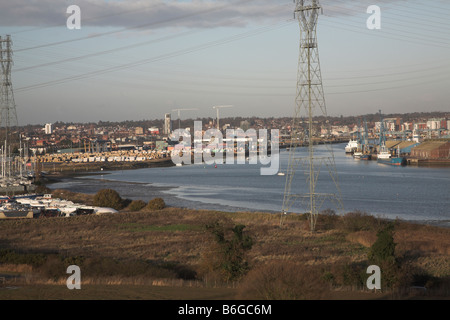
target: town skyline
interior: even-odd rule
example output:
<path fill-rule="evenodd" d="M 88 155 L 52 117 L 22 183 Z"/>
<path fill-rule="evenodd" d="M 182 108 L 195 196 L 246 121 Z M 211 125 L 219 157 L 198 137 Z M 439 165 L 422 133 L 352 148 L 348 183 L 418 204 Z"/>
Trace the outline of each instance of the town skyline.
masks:
<path fill-rule="evenodd" d="M 68 123 L 60 122 L 35 125 L 28 125 L 19 129 L 22 143 L 31 149 L 52 153 L 62 149 L 86 149 L 88 143 L 97 141 L 108 142 L 110 146 L 133 145 L 147 146 L 155 149 L 157 141 L 167 141 L 170 135 L 165 134 L 164 119 L 149 120 L 113 122 L 106 121 L 95 123 Z M 421 139 L 449 137 L 450 131 L 450 113 L 438 112 L 429 112 L 425 113 L 389 114 L 382 114 L 387 137 L 391 139 L 412 139 L 412 134 L 415 129 L 421 132 Z M 318 119 L 316 125 L 317 131 L 334 138 L 347 140 L 356 137 L 357 133 L 364 130 L 366 120 L 369 135 L 373 138 L 379 134 L 380 126 L 380 114 L 376 113 L 354 117 L 338 117 L 322 119 Z M 251 117 L 226 117 L 221 120 L 223 125 L 222 130 L 239 128 L 245 131 L 249 129 L 280 129 L 281 140 L 289 139 L 292 118 L 286 117 L 275 118 L 271 117 L 265 118 Z M 183 119 L 179 124 L 178 119 L 172 119 L 171 132 L 181 125 L 181 129 L 189 128 L 193 129 L 194 120 L 202 120 L 203 131 L 217 127 L 214 117 L 196 119 Z M 330 132 L 319 129 L 328 119 L 330 126 Z"/>
<path fill-rule="evenodd" d="M 72 124 L 77 125 L 89 125 L 96 124 L 100 125 L 109 124 L 130 124 L 128 125 L 142 124 L 148 122 L 160 123 L 163 125 L 165 113 L 160 116 L 162 117 L 135 119 L 127 119 L 115 121 L 105 120 L 91 121 L 81 122 L 56 120 L 58 121 L 48 121 L 40 123 L 30 123 L 17 126 L 20 127 L 43 127 L 47 124 L 61 124 L 68 125 Z M 395 113 L 384 113 L 381 109 L 381 116 L 388 118 L 399 117 L 406 118 L 407 121 L 414 119 L 421 121 L 428 118 L 434 118 L 439 117 L 450 118 L 450 111 L 437 111 L 417 112 Z M 357 124 L 357 121 L 365 117 L 368 122 L 374 122 L 379 121 L 380 115 L 379 109 L 376 112 L 356 115 L 349 115 L 327 116 L 327 119 L 333 121 L 346 124 L 351 123 Z M 225 116 L 220 119 L 228 122 L 232 119 L 239 119 L 243 120 L 254 119 L 277 119 L 292 120 L 292 117 L 288 116 L 270 116 L 266 117 L 252 116 Z M 216 117 L 215 115 L 199 117 L 190 117 L 186 115 L 186 116 L 180 118 L 181 122 L 184 123 L 196 120 L 211 120 L 215 121 Z M 177 114 L 168 112 L 173 116 L 171 118 L 174 122 L 179 120 Z"/>

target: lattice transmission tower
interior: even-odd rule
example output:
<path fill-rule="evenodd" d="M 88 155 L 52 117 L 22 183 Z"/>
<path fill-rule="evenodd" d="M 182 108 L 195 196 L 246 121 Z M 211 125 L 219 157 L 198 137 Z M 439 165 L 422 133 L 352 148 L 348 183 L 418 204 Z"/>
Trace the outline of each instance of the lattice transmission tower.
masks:
<path fill-rule="evenodd" d="M 11 76 L 11 71 L 13 63 L 12 54 L 13 56 L 11 36 L 7 34 L 6 38 L 0 36 L 0 62 L 1 66 L 0 83 L 0 128 L 2 132 L 2 138 L 7 140 L 10 133 L 10 128 L 18 125 L 15 102 L 14 97 Z"/>
<path fill-rule="evenodd" d="M 317 38 L 317 27 L 318 17 L 322 9 L 318 0 L 296 0 L 294 15 L 298 20 L 300 28 L 300 39 L 296 97 L 294 101 L 296 105 L 291 130 L 291 140 L 282 211 L 280 225 L 288 212 L 292 210 L 295 203 L 299 202 L 301 208 L 294 208 L 302 210 L 308 214 L 311 231 L 315 231 L 319 210 L 325 206 L 331 205 L 333 209 L 343 210 L 333 151 L 330 143 L 322 141 L 318 146 L 321 133 L 330 134 L 330 124 L 327 120 L 327 114 L 324 96 L 320 66 Z M 304 179 L 300 179 L 300 183 L 295 178 L 299 172 Z"/>

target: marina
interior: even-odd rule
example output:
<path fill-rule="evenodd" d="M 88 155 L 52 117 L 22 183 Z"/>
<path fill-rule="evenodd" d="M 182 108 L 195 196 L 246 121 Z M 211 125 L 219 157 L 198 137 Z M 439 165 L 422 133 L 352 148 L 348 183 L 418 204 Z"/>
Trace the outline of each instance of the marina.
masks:
<path fill-rule="evenodd" d="M 96 207 L 92 206 L 87 206 L 63 199 L 53 198 L 51 194 L 28 194 L 24 195 L 11 197 L 7 196 L 0 197 L 0 219 L 4 219 L 25 218 L 29 219 L 33 218 L 52 217 L 70 217 L 80 215 L 111 213 L 117 213 L 117 211 L 111 208 Z"/>

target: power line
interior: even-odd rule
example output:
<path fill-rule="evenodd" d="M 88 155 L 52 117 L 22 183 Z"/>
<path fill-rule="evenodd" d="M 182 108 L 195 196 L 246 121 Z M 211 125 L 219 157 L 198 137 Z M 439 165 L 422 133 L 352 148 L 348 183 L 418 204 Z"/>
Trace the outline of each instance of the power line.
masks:
<path fill-rule="evenodd" d="M 89 40 L 100 37 L 113 34 L 120 33 L 125 31 L 137 29 L 141 29 L 146 27 L 158 25 L 165 24 L 169 22 L 175 21 L 210 13 L 221 10 L 227 7 L 232 6 L 237 4 L 235 3 L 250 2 L 255 0 L 241 0 L 211 8 L 201 11 L 185 14 L 168 19 L 160 21 L 155 21 L 141 25 L 128 27 L 117 30 L 108 31 L 87 36 L 78 38 L 59 41 L 51 43 L 43 44 L 32 47 L 24 48 L 16 50 L 16 52 L 20 52 L 53 46 L 85 40 Z"/>
<path fill-rule="evenodd" d="M 263 27 L 256 30 L 246 32 L 229 37 L 196 46 L 151 58 L 149 59 L 145 59 L 134 62 L 108 68 L 68 77 L 63 79 L 54 80 L 17 89 L 17 92 L 20 92 L 29 90 L 63 83 L 87 78 L 103 74 L 138 66 L 141 65 L 163 60 L 190 53 L 235 41 L 266 32 L 271 31 L 276 28 L 284 27 L 290 24 L 290 22 L 284 22 L 275 26 Z"/>

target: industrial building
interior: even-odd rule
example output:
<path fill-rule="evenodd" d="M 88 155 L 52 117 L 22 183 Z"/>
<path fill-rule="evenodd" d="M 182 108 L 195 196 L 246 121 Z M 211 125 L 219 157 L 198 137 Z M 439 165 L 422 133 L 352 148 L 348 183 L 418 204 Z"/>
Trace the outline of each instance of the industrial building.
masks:
<path fill-rule="evenodd" d="M 401 155 L 407 155 L 411 154 L 411 150 L 415 147 L 419 145 L 419 143 L 412 141 L 405 141 L 393 140 L 390 140 L 386 141 L 386 148 L 392 152 L 396 152 L 399 150 Z"/>
<path fill-rule="evenodd" d="M 434 140 L 426 141 L 415 147 L 411 149 L 411 157 L 419 159 L 450 159 L 450 139 L 443 139 L 441 140 Z"/>

